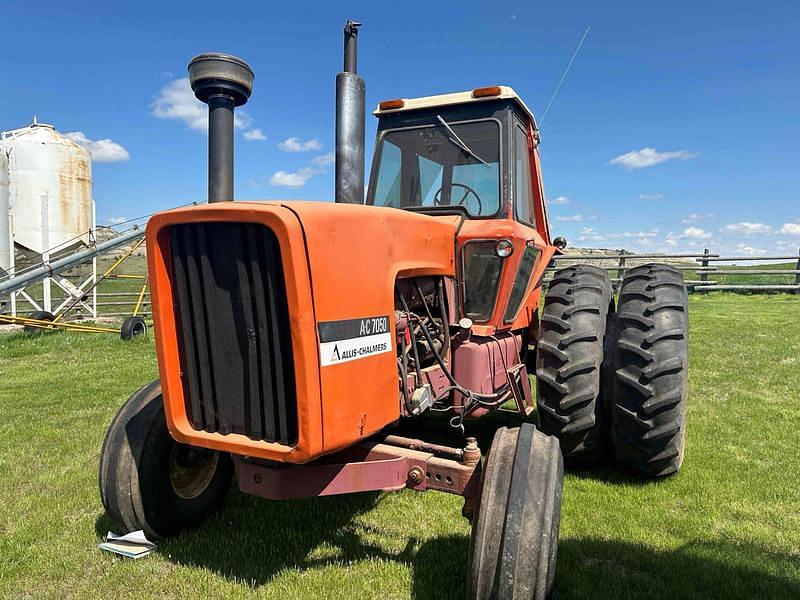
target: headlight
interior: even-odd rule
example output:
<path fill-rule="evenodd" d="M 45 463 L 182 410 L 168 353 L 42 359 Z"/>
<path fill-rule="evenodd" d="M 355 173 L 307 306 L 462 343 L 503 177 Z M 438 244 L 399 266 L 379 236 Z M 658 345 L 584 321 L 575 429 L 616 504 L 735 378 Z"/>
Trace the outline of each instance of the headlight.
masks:
<path fill-rule="evenodd" d="M 503 258 L 507 258 L 513 254 L 514 247 L 511 241 L 507 239 L 502 239 L 497 242 L 495 247 L 495 251 L 498 257 Z"/>

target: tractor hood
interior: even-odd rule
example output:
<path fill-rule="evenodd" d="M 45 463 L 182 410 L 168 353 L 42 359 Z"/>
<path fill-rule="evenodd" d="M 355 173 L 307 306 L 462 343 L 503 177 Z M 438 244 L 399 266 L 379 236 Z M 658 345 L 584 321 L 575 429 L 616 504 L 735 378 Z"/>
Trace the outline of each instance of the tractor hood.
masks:
<path fill-rule="evenodd" d="M 397 278 L 428 275 L 455 276 L 455 236 L 462 218 L 455 216 L 434 217 L 390 208 L 318 202 L 221 202 L 156 214 L 147 225 L 147 247 L 157 351 L 169 429 L 178 441 L 281 462 L 304 462 L 369 436 L 398 419 L 394 288 Z M 270 371 L 272 379 L 264 385 L 264 373 Z"/>

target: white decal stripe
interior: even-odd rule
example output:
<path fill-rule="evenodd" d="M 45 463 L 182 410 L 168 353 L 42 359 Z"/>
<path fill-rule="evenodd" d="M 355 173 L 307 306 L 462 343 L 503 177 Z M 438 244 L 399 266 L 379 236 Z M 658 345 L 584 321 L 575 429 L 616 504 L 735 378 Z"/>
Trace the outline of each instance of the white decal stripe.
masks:
<path fill-rule="evenodd" d="M 392 351 L 392 341 L 390 332 L 374 335 L 320 343 L 320 358 L 321 366 L 327 366 Z"/>

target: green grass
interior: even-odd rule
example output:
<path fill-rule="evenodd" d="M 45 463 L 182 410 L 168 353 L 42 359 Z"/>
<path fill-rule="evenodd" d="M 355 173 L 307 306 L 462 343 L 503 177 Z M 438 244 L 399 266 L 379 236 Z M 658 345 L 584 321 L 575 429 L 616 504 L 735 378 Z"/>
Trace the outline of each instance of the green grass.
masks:
<path fill-rule="evenodd" d="M 95 545 L 112 525 L 103 512 L 97 492 L 96 471 L 102 436 L 115 411 L 133 390 L 157 376 L 151 340 L 123 343 L 115 336 L 54 333 L 31 338 L 18 334 L 0 336 L 0 597 L 111 597 L 410 598 L 462 598 L 470 528 L 460 516 L 461 499 L 443 494 L 404 492 L 273 503 L 232 491 L 223 510 L 198 529 L 161 543 L 155 554 L 135 562 L 100 552 Z M 566 475 L 556 584 L 559 598 L 800 598 L 800 394 L 800 296 L 744 296 L 713 294 L 691 297 L 690 404 L 686 461 L 679 476 L 657 483 L 640 483 L 608 469 Z M 486 439 L 487 427 L 476 425 Z"/>

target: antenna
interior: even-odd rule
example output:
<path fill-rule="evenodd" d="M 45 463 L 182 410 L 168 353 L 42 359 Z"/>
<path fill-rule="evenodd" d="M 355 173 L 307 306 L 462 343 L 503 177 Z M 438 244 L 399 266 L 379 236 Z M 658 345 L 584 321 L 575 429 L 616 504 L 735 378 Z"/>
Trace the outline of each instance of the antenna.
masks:
<path fill-rule="evenodd" d="M 539 126 L 542 124 L 553 102 L 571 67 L 582 45 L 590 30 L 590 26 L 588 26 L 582 37 L 560 79 L 555 89 L 539 122 Z"/>

